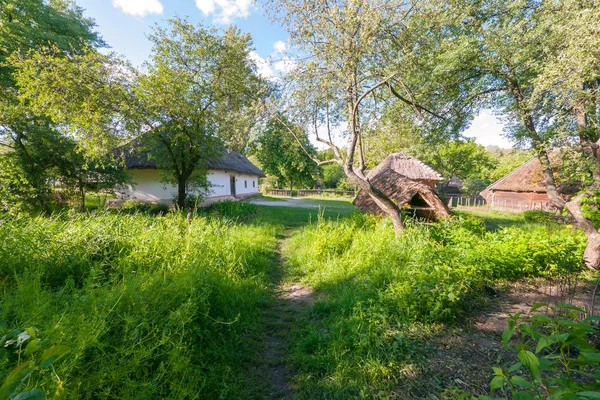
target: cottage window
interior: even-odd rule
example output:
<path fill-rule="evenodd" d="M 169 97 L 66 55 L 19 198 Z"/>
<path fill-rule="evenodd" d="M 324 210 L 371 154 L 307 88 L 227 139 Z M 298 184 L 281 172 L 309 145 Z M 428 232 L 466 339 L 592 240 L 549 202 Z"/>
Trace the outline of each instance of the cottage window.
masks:
<path fill-rule="evenodd" d="M 244 183 L 244 187 L 247 188 L 247 180 L 245 180 Z"/>
<path fill-rule="evenodd" d="M 252 182 L 253 186 L 254 189 L 255 187 L 255 183 L 257 183 L 253 180 Z"/>

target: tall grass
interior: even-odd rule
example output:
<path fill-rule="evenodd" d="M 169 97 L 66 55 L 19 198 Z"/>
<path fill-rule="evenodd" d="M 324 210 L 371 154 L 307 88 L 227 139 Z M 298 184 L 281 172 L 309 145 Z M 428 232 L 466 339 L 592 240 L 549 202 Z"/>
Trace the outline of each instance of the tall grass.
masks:
<path fill-rule="evenodd" d="M 410 225 L 403 234 L 396 237 L 390 225 L 371 218 L 356 216 L 344 221 L 321 221 L 298 232 L 288 242 L 285 250 L 288 271 L 293 279 L 299 279 L 315 288 L 318 300 L 296 334 L 293 358 L 296 367 L 300 372 L 297 378 L 303 398 L 323 398 L 374 397 L 387 393 L 419 375 L 419 363 L 425 362 L 422 337 L 441 323 L 451 323 L 463 317 L 474 302 L 474 297 L 487 286 L 503 280 L 514 280 L 526 277 L 553 276 L 576 273 L 582 269 L 583 237 L 557 225 L 529 225 L 486 232 L 480 220 L 466 217 L 432 226 Z"/>
<path fill-rule="evenodd" d="M 70 398 L 218 398 L 247 397 L 260 390 L 245 371 L 255 349 L 252 332 L 260 331 L 258 313 L 267 296 L 266 277 L 276 247 L 275 230 L 267 226 L 246 226 L 195 217 L 190 226 L 183 216 L 176 215 L 161 217 L 101 213 L 96 215 L 41 217 L 5 217 L 0 220 L 0 319 L 6 323 L 7 329 L 35 327 L 48 343 L 67 345 L 71 350 L 69 355 L 54 365 L 55 372 L 32 375 L 22 389 L 41 387 L 48 393 L 62 394 Z M 15 366 L 16 360 L 4 357 L 0 363 L 0 372 L 3 376 Z"/>

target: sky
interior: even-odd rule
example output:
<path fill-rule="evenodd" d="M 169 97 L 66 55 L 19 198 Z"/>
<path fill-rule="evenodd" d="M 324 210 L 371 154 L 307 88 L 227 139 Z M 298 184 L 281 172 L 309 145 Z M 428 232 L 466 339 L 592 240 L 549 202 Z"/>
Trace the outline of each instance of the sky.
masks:
<path fill-rule="evenodd" d="M 113 51 L 126 57 L 136 66 L 141 66 L 150 53 L 151 46 L 145 35 L 151 32 L 154 25 L 165 25 L 166 20 L 175 16 L 186 17 L 194 24 L 200 23 L 206 27 L 213 26 L 219 29 L 224 29 L 232 23 L 244 32 L 249 32 L 253 39 L 255 50 L 250 54 L 258 67 L 258 72 L 265 77 L 272 77 L 286 72 L 292 63 L 286 55 L 287 46 L 286 42 L 287 34 L 279 24 L 271 22 L 262 9 L 251 0 L 75 0 L 76 4 L 84 8 L 86 16 L 95 19 L 98 31 Z M 493 114 L 491 110 L 483 110 L 473 121 L 469 129 L 464 132 L 464 136 L 475 138 L 476 143 L 486 146 L 495 145 L 506 148 L 512 147 L 512 143 L 502 137 L 502 123 Z"/>

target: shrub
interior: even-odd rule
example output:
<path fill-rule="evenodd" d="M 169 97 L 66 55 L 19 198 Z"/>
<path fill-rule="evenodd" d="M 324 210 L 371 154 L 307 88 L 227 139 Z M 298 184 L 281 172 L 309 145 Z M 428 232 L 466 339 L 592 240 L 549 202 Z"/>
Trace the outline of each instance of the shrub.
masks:
<path fill-rule="evenodd" d="M 228 201 L 217 202 L 210 205 L 199 210 L 202 214 L 210 215 L 214 217 L 223 217 L 231 219 L 240 218 L 247 218 L 256 214 L 258 207 L 254 204 L 243 201 L 236 201 L 226 200 Z"/>
<path fill-rule="evenodd" d="M 508 347 L 514 333 L 517 337 L 513 347 L 519 360 L 507 369 L 494 367 L 494 376 L 490 385 L 492 391 L 500 391 L 505 395 L 509 393 L 516 399 L 563 399 L 574 398 L 593 399 L 600 398 L 600 356 L 594 340 L 598 330 L 597 326 L 590 324 L 599 317 L 579 318 L 586 313 L 582 309 L 566 304 L 551 306 L 545 303 L 538 303 L 531 308 L 530 314 L 544 307 L 548 313 L 529 316 L 525 322 L 520 320 L 522 313 L 518 313 L 510 317 L 507 328 L 502 335 L 505 347 Z M 482 395 L 482 400 L 491 398 Z"/>

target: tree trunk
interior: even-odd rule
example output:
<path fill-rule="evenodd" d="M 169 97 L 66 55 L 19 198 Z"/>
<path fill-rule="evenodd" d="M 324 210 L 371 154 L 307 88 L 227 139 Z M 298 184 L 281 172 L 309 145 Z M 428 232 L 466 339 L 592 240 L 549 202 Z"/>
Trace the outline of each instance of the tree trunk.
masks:
<path fill-rule="evenodd" d="M 185 207 L 186 189 L 186 185 L 187 179 L 183 176 L 179 176 L 178 179 L 178 187 L 177 204 L 178 206 L 182 211 Z"/>
<path fill-rule="evenodd" d="M 80 201 L 80 205 L 81 211 L 85 211 L 86 210 L 85 203 L 85 194 L 84 183 L 82 178 L 79 178 L 79 182 L 78 183 L 79 187 Z"/>
<path fill-rule="evenodd" d="M 381 210 L 391 219 L 396 233 L 401 232 L 404 228 L 401 212 L 400 208 L 384 193 L 375 187 L 367 180 L 360 177 L 355 173 L 352 165 L 344 164 L 344 170 L 348 178 L 361 189 L 368 193 Z"/>

